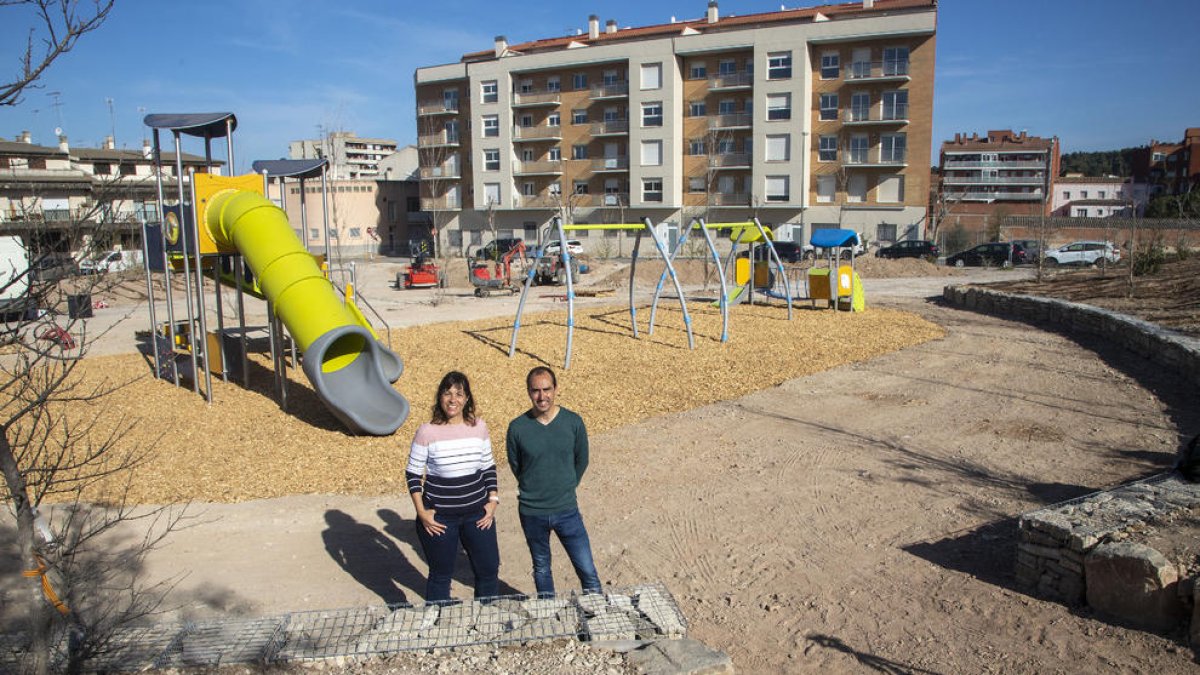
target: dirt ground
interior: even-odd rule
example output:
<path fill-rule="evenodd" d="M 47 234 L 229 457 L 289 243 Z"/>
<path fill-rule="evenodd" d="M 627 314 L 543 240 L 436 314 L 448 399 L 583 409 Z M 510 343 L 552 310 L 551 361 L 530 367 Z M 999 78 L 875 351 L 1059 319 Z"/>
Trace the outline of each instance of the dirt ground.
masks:
<path fill-rule="evenodd" d="M 734 398 L 692 407 L 674 405 L 669 392 L 643 394 L 662 412 L 592 434 L 592 463 L 579 491 L 602 579 L 615 587 L 661 579 L 674 594 L 690 624 L 689 635 L 730 654 L 740 672 L 902 672 L 955 673 L 1196 672 L 1185 634 L 1161 636 L 1122 627 L 1084 609 L 1038 599 L 1015 585 L 1016 517 L 1027 511 L 1168 468 L 1181 441 L 1200 430 L 1195 392 L 1162 372 L 1101 344 L 1081 343 L 1022 324 L 943 307 L 934 298 L 945 283 L 1029 275 L 975 270 L 948 278 L 932 275 L 867 284 L 870 304 L 915 315 L 941 328 L 945 336 L 883 355 L 806 374 Z M 424 574 L 407 495 L 297 494 L 243 503 L 196 503 L 197 521 L 149 559 L 142 575 L 149 581 L 184 574 L 168 601 L 174 618 L 265 614 L 420 599 Z M 513 479 L 502 469 L 498 521 L 504 589 L 532 592 L 528 558 L 516 515 Z M 416 323 L 502 311 L 508 301 L 455 298 L 439 304 L 415 300 L 395 310 Z M 581 379 L 563 391 L 562 404 L 580 409 L 589 383 Z M 287 439 L 258 438 L 255 452 L 287 456 Z M 578 585 L 561 553 L 554 561 L 560 590 Z M 646 376 L 631 369 L 601 376 L 622 384 Z M 398 442 L 390 470 L 399 481 L 406 449 Z M 469 572 L 462 569 L 452 590 L 468 595 Z M 343 516 L 349 516 L 354 531 L 338 531 Z M 346 544 L 336 553 L 326 542 L 340 538 Z M 355 462 L 352 452 L 334 462 Z"/>

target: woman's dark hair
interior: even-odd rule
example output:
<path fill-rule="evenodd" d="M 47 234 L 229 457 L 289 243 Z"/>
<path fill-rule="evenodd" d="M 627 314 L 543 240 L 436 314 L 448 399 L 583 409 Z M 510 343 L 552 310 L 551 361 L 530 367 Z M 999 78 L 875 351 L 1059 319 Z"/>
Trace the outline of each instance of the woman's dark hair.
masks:
<path fill-rule="evenodd" d="M 450 371 L 444 375 L 437 389 L 431 415 L 431 422 L 438 425 L 445 424 L 449 421 L 441 407 L 440 400 L 443 394 L 456 386 L 461 388 L 466 398 L 462 409 L 463 421 L 470 426 L 474 426 L 476 421 L 475 412 L 475 404 L 469 381 L 466 375 L 458 371 Z"/>

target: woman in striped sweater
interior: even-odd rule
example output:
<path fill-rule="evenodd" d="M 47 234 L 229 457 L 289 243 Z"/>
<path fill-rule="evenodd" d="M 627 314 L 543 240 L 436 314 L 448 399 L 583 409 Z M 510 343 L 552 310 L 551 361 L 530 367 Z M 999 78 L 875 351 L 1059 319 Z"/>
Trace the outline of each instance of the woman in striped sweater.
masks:
<path fill-rule="evenodd" d="M 413 440 L 406 470 L 406 479 L 417 516 L 417 531 L 429 568 L 425 597 L 427 603 L 443 603 L 450 600 L 450 584 L 460 545 L 466 550 L 475 578 L 475 598 L 485 598 L 497 596 L 499 558 L 493 514 L 499 503 L 496 470 L 487 426 L 475 413 L 475 405 L 467 376 L 452 370 L 442 378 L 432 410 L 432 420 L 418 428 Z"/>

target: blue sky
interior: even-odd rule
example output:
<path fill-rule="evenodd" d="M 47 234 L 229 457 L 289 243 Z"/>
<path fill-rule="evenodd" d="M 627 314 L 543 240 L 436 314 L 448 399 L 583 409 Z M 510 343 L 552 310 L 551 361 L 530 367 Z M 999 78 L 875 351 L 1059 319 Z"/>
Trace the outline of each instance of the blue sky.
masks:
<path fill-rule="evenodd" d="M 412 74 L 416 67 L 457 61 L 463 53 L 491 48 L 494 36 L 504 34 L 512 42 L 566 34 L 585 27 L 589 13 L 635 26 L 703 16 L 706 0 L 533 3 L 518 4 L 488 0 L 443 0 L 432 4 L 386 0 L 204 0 L 119 0 L 108 22 L 60 60 L 17 107 L 0 108 L 0 135 L 9 140 L 27 128 L 40 144 L 54 145 L 54 127 L 63 127 L 73 145 L 95 147 L 115 128 L 118 145 L 137 148 L 147 133 L 141 121 L 146 112 L 234 111 L 240 123 L 235 139 L 239 172 L 253 160 L 286 156 L 288 140 L 317 137 L 319 126 L 415 142 Z M 955 133 L 1005 128 L 1061 137 L 1064 151 L 1099 150 L 1146 144 L 1150 138 L 1179 140 L 1185 127 L 1200 125 L 1200 42 L 1193 39 L 1200 22 L 1200 0 L 941 0 L 939 11 L 933 147 Z M 26 22 L 18 9 L 0 8 L 0 44 L 5 82 L 12 79 Z M 722 15 L 774 11 L 781 3 L 762 0 L 720 0 Z"/>

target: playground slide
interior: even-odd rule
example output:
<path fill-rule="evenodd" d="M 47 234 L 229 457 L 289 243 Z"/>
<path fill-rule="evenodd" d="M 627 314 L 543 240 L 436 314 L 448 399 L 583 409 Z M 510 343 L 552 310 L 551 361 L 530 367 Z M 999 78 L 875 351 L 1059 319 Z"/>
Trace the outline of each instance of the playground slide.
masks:
<path fill-rule="evenodd" d="M 727 298 L 727 305 L 731 306 L 744 302 L 746 295 L 745 293 L 748 285 L 743 285 L 737 287 L 730 292 Z"/>
<path fill-rule="evenodd" d="M 403 368 L 399 357 L 382 345 L 346 306 L 294 233 L 285 213 L 264 197 L 253 192 L 230 190 L 215 194 L 204 214 L 204 226 L 219 245 L 236 247 L 253 271 L 263 294 L 273 303 L 275 313 L 287 328 L 304 355 L 304 370 L 322 402 L 355 434 L 390 435 L 408 418 L 409 402 L 390 385 Z"/>

